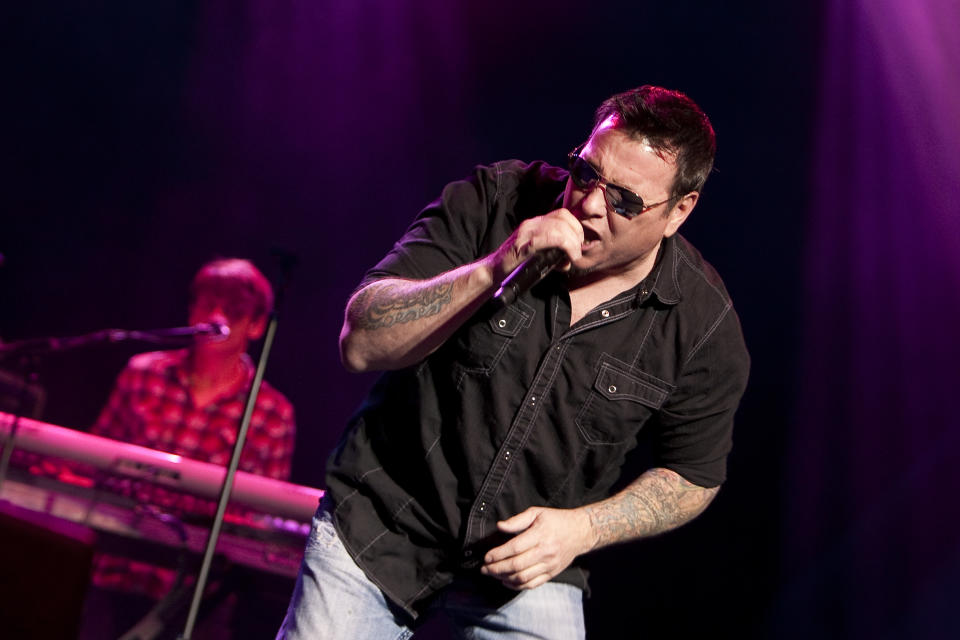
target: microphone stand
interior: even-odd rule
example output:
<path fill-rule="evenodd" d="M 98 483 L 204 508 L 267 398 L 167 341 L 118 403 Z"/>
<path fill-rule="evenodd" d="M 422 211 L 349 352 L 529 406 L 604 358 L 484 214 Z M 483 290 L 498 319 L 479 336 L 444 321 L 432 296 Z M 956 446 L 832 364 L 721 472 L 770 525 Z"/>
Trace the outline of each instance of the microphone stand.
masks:
<path fill-rule="evenodd" d="M 225 514 L 226 507 L 229 500 L 234 479 L 251 420 L 278 324 L 277 314 L 275 310 L 271 314 L 262 350 L 252 385 L 249 392 L 245 408 L 220 494 L 217 508 L 207 541 L 190 608 L 183 632 L 178 636 L 179 640 L 190 640 L 197 616 Z"/>

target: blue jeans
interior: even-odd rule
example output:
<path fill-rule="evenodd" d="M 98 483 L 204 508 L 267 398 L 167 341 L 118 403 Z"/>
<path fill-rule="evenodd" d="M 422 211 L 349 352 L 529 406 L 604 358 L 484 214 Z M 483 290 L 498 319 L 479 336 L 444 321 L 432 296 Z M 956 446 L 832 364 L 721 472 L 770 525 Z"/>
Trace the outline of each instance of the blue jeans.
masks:
<path fill-rule="evenodd" d="M 367 640 L 405 640 L 413 635 L 409 616 L 387 601 L 380 589 L 368 579 L 346 551 L 336 532 L 331 515 L 321 506 L 313 519 L 311 533 L 307 541 L 304 558 L 288 611 L 276 640 Z M 585 636 L 581 590 L 575 586 L 551 582 L 531 590 L 523 591 L 504 605 L 493 608 L 464 584 L 456 582 L 441 593 L 425 616 L 444 615 L 458 638 L 477 640 L 499 639 L 582 640 Z"/>

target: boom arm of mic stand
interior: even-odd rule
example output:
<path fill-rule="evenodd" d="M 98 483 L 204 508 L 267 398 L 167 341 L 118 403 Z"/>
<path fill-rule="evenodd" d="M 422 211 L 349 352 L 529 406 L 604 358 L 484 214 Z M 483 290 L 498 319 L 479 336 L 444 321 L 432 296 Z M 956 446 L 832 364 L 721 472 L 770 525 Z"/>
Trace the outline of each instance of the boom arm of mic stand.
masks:
<path fill-rule="evenodd" d="M 106 329 L 78 336 L 33 338 L 0 345 L 0 358 L 28 354 L 37 354 L 67 350 L 103 342 L 141 341 L 162 344 L 178 344 L 202 332 L 196 327 L 187 326 L 168 329 L 138 330 Z"/>

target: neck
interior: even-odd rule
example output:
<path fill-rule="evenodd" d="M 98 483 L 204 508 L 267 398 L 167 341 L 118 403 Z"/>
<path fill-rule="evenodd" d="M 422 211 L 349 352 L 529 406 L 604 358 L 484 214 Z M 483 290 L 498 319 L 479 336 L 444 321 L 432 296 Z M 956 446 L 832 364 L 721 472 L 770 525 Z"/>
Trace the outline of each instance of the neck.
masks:
<path fill-rule="evenodd" d="M 222 388 L 236 384 L 245 371 L 242 361 L 242 352 L 230 352 L 225 354 L 200 348 L 196 348 L 191 351 L 189 370 L 192 383 L 195 387 L 212 388 Z"/>

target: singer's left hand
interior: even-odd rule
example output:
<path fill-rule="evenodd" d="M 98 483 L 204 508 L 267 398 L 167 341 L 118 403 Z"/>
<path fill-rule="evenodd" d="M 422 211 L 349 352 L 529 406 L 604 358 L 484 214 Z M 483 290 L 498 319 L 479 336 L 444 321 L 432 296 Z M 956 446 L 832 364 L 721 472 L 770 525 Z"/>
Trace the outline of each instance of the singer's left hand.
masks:
<path fill-rule="evenodd" d="M 516 515 L 496 524 L 501 532 L 518 534 L 506 543 L 490 550 L 485 555 L 481 573 L 499 579 L 504 585 L 514 589 L 531 589 L 547 582 L 568 566 L 577 556 L 590 550 L 595 542 L 589 516 L 582 509 L 554 509 L 542 507 L 531 507 Z"/>

